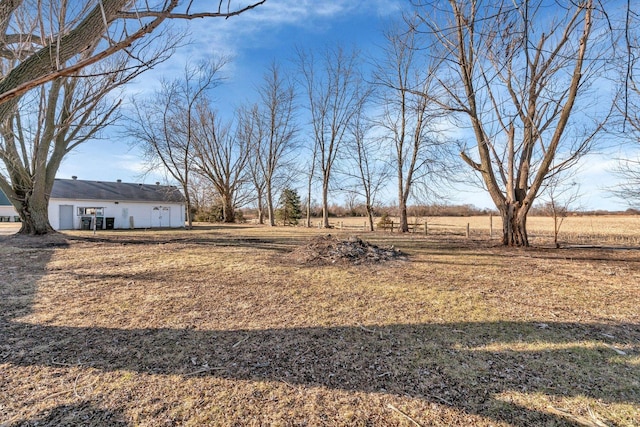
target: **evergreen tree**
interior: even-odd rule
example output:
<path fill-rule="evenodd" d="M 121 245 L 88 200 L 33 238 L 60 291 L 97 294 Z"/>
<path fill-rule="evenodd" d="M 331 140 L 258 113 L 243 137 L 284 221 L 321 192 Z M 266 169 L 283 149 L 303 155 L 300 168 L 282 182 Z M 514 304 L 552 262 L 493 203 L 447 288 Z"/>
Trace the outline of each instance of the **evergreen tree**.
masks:
<path fill-rule="evenodd" d="M 302 216 L 300 197 L 295 189 L 285 188 L 282 193 L 279 202 L 279 208 L 276 213 L 277 219 L 284 225 L 297 225 L 299 220 Z"/>

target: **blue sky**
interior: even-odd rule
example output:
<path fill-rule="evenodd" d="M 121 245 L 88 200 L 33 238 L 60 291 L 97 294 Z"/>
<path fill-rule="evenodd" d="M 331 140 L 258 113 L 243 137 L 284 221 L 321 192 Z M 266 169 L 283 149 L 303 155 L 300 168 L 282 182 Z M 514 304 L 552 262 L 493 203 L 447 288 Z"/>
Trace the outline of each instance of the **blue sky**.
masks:
<path fill-rule="evenodd" d="M 392 21 L 401 17 L 402 9 L 410 3 L 405 0 L 268 0 L 265 5 L 229 20 L 202 20 L 171 23 L 178 29 L 187 28 L 194 43 L 182 49 L 168 61 L 143 75 L 127 89 L 127 94 L 150 95 L 162 77 L 169 79 L 181 75 L 185 62 L 222 54 L 230 56 L 233 61 L 223 70 L 227 80 L 213 94 L 221 111 L 232 111 L 236 105 L 254 99 L 254 88 L 260 84 L 265 69 L 274 59 L 286 66 L 293 57 L 296 46 L 311 49 L 339 42 L 348 47 L 355 46 L 367 55 L 383 44 L 381 30 Z M 114 129 L 104 139 L 85 143 L 66 158 L 59 170 L 58 178 L 68 178 L 75 174 L 79 179 L 113 181 L 120 179 L 127 182 L 152 182 L 162 180 L 158 175 L 141 176 L 142 167 L 139 152 Z M 578 179 L 581 183 L 582 198 L 577 204 L 586 209 L 625 210 L 626 206 L 607 196 L 606 188 L 616 184 L 608 171 L 616 156 L 608 153 L 590 156 L 581 167 Z M 476 188 L 461 188 L 452 192 L 450 203 L 470 203 L 480 207 L 494 207 L 488 196 Z"/>
<path fill-rule="evenodd" d="M 228 55 L 232 60 L 223 71 L 225 83 L 213 92 L 220 110 L 232 110 L 235 105 L 254 98 L 254 88 L 259 85 L 266 68 L 274 59 L 286 66 L 294 56 L 296 46 L 311 48 L 340 42 L 347 46 L 356 45 L 364 51 L 382 42 L 380 32 L 389 18 L 400 16 L 399 5 L 404 1 L 302 0 L 269 0 L 265 5 L 229 20 L 215 19 L 188 21 L 175 21 L 170 24 L 178 30 L 186 28 L 194 42 L 178 51 L 170 60 L 145 73 L 127 88 L 127 92 L 139 96 L 150 95 L 162 78 L 169 79 L 180 76 L 186 62 L 209 57 L 213 55 Z M 125 141 L 120 137 L 90 142 L 81 146 L 65 160 L 57 175 L 62 178 L 76 175 L 82 179 L 121 179 L 134 182 L 139 180 L 139 156 L 137 150 L 130 150 Z"/>

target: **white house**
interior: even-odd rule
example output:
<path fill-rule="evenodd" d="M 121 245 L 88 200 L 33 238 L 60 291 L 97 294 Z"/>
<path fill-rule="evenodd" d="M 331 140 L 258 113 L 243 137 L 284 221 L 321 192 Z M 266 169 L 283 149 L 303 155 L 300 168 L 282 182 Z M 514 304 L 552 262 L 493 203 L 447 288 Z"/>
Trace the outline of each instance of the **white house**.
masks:
<path fill-rule="evenodd" d="M 97 228 L 113 228 L 117 229 L 136 228 L 183 227 L 185 223 L 185 198 L 175 186 L 167 186 L 117 182 L 110 182 L 56 179 L 52 189 L 49 206 L 49 221 L 53 228 L 58 230 L 92 228 L 95 219 Z"/>
<path fill-rule="evenodd" d="M 0 189 L 0 222 L 13 222 L 17 221 L 18 215 L 16 211 L 4 193 Z"/>
<path fill-rule="evenodd" d="M 185 223 L 185 199 L 181 192 L 174 186 L 153 185 L 132 183 L 92 181 L 72 179 L 55 179 L 50 198 L 48 215 L 51 226 L 56 230 L 79 229 L 93 229 L 94 225 L 99 229 L 109 228 L 120 229 L 170 227 L 183 227 Z"/>

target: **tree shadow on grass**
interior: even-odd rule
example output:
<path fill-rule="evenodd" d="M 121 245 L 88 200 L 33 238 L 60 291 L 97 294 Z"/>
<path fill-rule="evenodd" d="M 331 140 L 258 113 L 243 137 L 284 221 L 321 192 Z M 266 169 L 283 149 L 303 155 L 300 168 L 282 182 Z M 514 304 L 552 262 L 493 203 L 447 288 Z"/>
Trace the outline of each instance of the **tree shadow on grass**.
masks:
<path fill-rule="evenodd" d="M 2 426 L 10 427 L 29 426 L 51 427 L 56 426 L 84 426 L 125 427 L 131 425 L 125 419 L 123 414 L 94 407 L 90 402 L 82 402 L 75 405 L 61 405 L 45 411 L 32 419 L 15 421 L 9 424 L 2 424 Z"/>
<path fill-rule="evenodd" d="M 640 323 L 588 323 L 474 322 L 294 328 L 285 327 L 261 330 L 209 330 L 161 328 L 129 329 L 40 325 L 17 320 L 31 310 L 40 277 L 36 274 L 23 283 L 11 283 L 11 270 L 4 265 L 0 305 L 0 363 L 25 367 L 85 366 L 106 372 L 128 371 L 152 375 L 182 375 L 187 378 L 212 376 L 225 379 L 282 382 L 294 385 L 407 396 L 447 406 L 464 413 L 474 414 L 518 426 L 543 425 L 574 425 L 572 420 L 553 413 L 531 409 L 500 397 L 503 393 L 540 394 L 563 397 L 586 397 L 609 403 L 640 405 L 640 366 L 636 363 L 640 349 Z M 119 414 L 96 408 L 88 401 L 75 406 L 59 406 L 32 419 L 19 421 L 13 425 L 53 425 L 77 415 L 104 421 L 105 425 L 124 425 Z M 42 275 L 54 249 L 27 246 L 14 253 L 17 257 L 12 267 L 27 265 Z"/>
<path fill-rule="evenodd" d="M 182 234 L 178 237 L 172 237 L 153 235 L 141 235 L 133 236 L 122 234 L 99 235 L 95 236 L 91 235 L 84 236 L 80 235 L 66 236 L 67 239 L 72 242 L 84 242 L 102 244 L 110 244 L 140 246 L 151 246 L 173 244 L 187 244 L 205 247 L 232 247 L 256 249 L 269 250 L 277 253 L 288 252 L 292 251 L 296 246 L 304 242 L 304 239 L 296 239 L 285 237 L 274 237 L 269 239 L 245 237 L 218 235 L 213 235 L 209 236 Z"/>
<path fill-rule="evenodd" d="M 464 412 L 524 426 L 560 422 L 558 416 L 525 408 L 509 402 L 495 403 L 502 392 L 538 393 L 570 397 L 584 396 L 610 403 L 640 404 L 640 369 L 617 355 L 607 344 L 613 335 L 616 342 L 635 343 L 635 347 L 625 346 L 625 353 L 639 353 L 640 326 L 636 324 L 619 325 L 559 323 L 542 326 L 524 322 L 502 322 L 340 327 L 291 328 L 258 330 L 209 331 L 166 329 L 123 329 L 44 326 L 2 321 L 0 327 L 4 338 L 0 353 L 3 362 L 18 366 L 42 366 L 79 365 L 105 371 L 129 371 L 154 375 L 214 376 L 227 379 L 258 381 L 279 381 L 292 384 L 408 396 L 446 405 Z M 534 345 L 533 350 L 520 350 L 526 344 Z"/>

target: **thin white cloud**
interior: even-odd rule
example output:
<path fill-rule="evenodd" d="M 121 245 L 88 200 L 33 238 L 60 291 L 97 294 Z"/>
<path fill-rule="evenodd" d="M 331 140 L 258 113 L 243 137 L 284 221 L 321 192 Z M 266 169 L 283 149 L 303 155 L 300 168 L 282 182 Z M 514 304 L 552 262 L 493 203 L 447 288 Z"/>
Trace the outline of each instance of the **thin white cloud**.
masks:
<path fill-rule="evenodd" d="M 355 15 L 366 15 L 387 16 L 395 14 L 400 15 L 406 4 L 398 0 L 372 0 L 368 1 L 338 0 L 278 0 L 276 1 L 269 1 L 252 13 L 243 18 L 266 25 L 275 26 L 286 24 L 307 27 L 319 20 L 326 20 L 337 19 Z"/>
<path fill-rule="evenodd" d="M 399 0 L 362 0 L 358 1 L 350 0 L 269 0 L 264 4 L 239 16 L 224 20 L 206 20 L 192 21 L 187 23 L 192 34 L 198 45 L 215 51 L 233 55 L 238 48 L 246 44 L 253 44 L 264 35 L 287 26 L 303 28 L 310 31 L 327 28 L 329 23 L 333 20 L 356 15 L 367 15 L 386 16 L 394 14 L 400 15 L 404 3 Z"/>
<path fill-rule="evenodd" d="M 372 11 L 372 4 L 376 2 L 341 0 L 277 0 L 268 2 L 258 8 L 242 17 L 250 21 L 257 22 L 267 25 L 273 26 L 277 26 L 285 24 L 294 25 L 307 25 L 309 21 L 318 18 L 324 19 L 338 17 L 356 12 L 366 13 Z"/>

